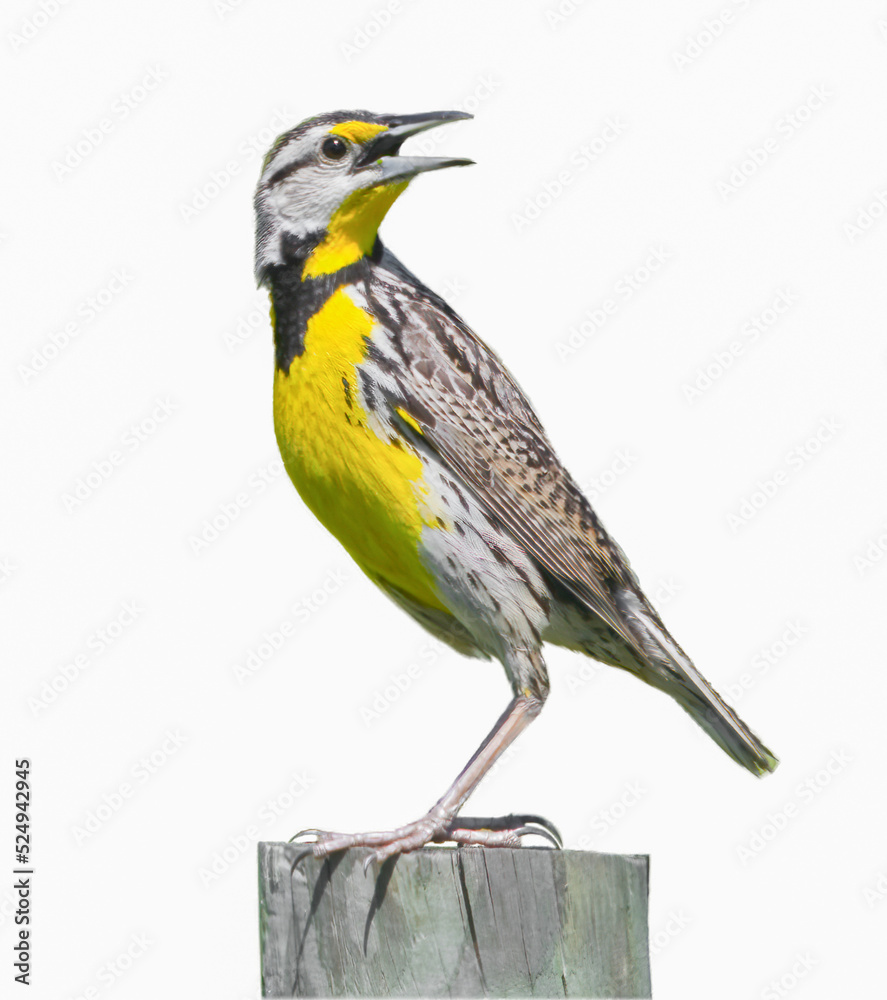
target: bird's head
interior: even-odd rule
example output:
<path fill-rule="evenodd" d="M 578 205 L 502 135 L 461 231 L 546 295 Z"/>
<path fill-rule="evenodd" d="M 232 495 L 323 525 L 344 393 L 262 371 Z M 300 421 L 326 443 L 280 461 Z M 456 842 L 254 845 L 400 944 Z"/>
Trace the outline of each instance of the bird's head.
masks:
<path fill-rule="evenodd" d="M 406 115 L 375 115 L 364 111 L 333 112 L 307 120 L 279 137 L 267 154 L 255 197 L 256 218 L 256 276 L 263 283 L 272 267 L 296 260 L 303 261 L 303 278 L 333 273 L 371 253 L 378 227 L 391 205 L 416 174 L 445 167 L 467 165 L 474 161 L 459 158 L 400 156 L 400 146 L 407 138 L 435 126 L 473 116 L 456 111 Z"/>

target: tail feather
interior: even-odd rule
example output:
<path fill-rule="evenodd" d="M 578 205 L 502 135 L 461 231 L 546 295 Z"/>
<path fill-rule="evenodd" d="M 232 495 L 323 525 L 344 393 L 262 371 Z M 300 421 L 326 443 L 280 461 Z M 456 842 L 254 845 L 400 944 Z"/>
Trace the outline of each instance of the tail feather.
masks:
<path fill-rule="evenodd" d="M 681 672 L 684 676 L 674 675 L 663 684 L 649 681 L 672 696 L 705 732 L 735 761 L 756 775 L 761 776 L 775 770 L 779 762 L 775 756 L 723 700 L 701 675 L 691 666 L 694 676 L 688 675 L 685 666 Z"/>
<path fill-rule="evenodd" d="M 641 667 L 640 675 L 643 680 L 673 697 L 694 720 L 733 760 L 758 776 L 774 771 L 780 762 L 775 756 L 725 702 L 699 672 L 688 657 L 673 639 L 652 608 L 641 598 L 629 592 L 625 596 L 623 608 L 647 654 L 648 662 Z"/>

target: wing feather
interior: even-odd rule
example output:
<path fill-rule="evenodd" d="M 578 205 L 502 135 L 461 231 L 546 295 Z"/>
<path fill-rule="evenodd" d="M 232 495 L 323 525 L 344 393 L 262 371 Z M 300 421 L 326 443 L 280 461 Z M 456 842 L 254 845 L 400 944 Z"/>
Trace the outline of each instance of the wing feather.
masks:
<path fill-rule="evenodd" d="M 645 653 L 616 602 L 615 593 L 638 585 L 623 553 L 606 532 L 584 495 L 560 462 L 527 398 L 494 352 L 478 339 L 443 301 L 423 287 L 379 280 L 374 283 L 372 306 L 377 317 L 396 316 L 397 332 L 391 341 L 400 356 L 387 366 L 386 392 L 393 420 L 403 434 L 421 446 L 431 448 L 481 503 L 546 570 L 607 624 L 645 660 Z"/>

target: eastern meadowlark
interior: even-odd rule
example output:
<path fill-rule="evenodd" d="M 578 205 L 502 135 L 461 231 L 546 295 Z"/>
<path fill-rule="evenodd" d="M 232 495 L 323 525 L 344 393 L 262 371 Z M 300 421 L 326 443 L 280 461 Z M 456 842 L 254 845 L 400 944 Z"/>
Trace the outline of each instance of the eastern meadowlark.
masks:
<path fill-rule="evenodd" d="M 500 360 L 441 298 L 422 283 L 380 242 L 377 229 L 393 203 L 418 173 L 472 163 L 465 159 L 400 155 L 403 140 L 431 127 L 471 116 L 456 111 L 395 116 L 351 111 L 318 115 L 279 137 L 265 159 L 256 197 L 256 279 L 270 291 L 275 344 L 274 425 L 287 473 L 310 510 L 337 537 L 367 576 L 425 628 L 466 655 L 500 659 L 514 691 L 509 706 L 445 795 L 419 821 L 388 831 L 361 835 L 304 830 L 317 857 L 352 846 L 370 846 L 377 860 L 433 842 L 515 846 L 527 832 L 556 834 L 539 817 L 513 816 L 497 820 L 461 818 L 458 811 L 498 757 L 541 710 L 550 686 L 541 648 L 547 641 L 623 669 L 672 696 L 731 758 L 757 775 L 775 769 L 777 760 L 708 684 L 670 634 L 645 596 L 628 562 L 558 458 L 527 398 Z"/>

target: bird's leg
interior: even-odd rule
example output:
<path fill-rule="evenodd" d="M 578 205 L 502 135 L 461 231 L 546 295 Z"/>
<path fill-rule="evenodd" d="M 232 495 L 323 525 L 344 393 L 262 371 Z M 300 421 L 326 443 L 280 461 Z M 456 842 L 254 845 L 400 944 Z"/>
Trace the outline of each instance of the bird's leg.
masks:
<path fill-rule="evenodd" d="M 491 731 L 448 790 L 423 818 L 394 830 L 361 834 L 348 834 L 311 830 L 303 831 L 295 837 L 314 836 L 311 851 L 315 857 L 324 857 L 337 851 L 359 846 L 374 847 L 375 852 L 370 859 L 381 860 L 398 853 L 405 853 L 419 849 L 430 842 L 454 841 L 458 843 L 488 846 L 520 846 L 521 835 L 532 833 L 547 836 L 558 846 L 559 839 L 551 835 L 553 827 L 534 816 L 515 816 L 492 820 L 471 819 L 458 817 L 459 810 L 482 779 L 505 750 L 539 713 L 542 703 L 540 698 L 522 694 L 514 698 Z"/>

